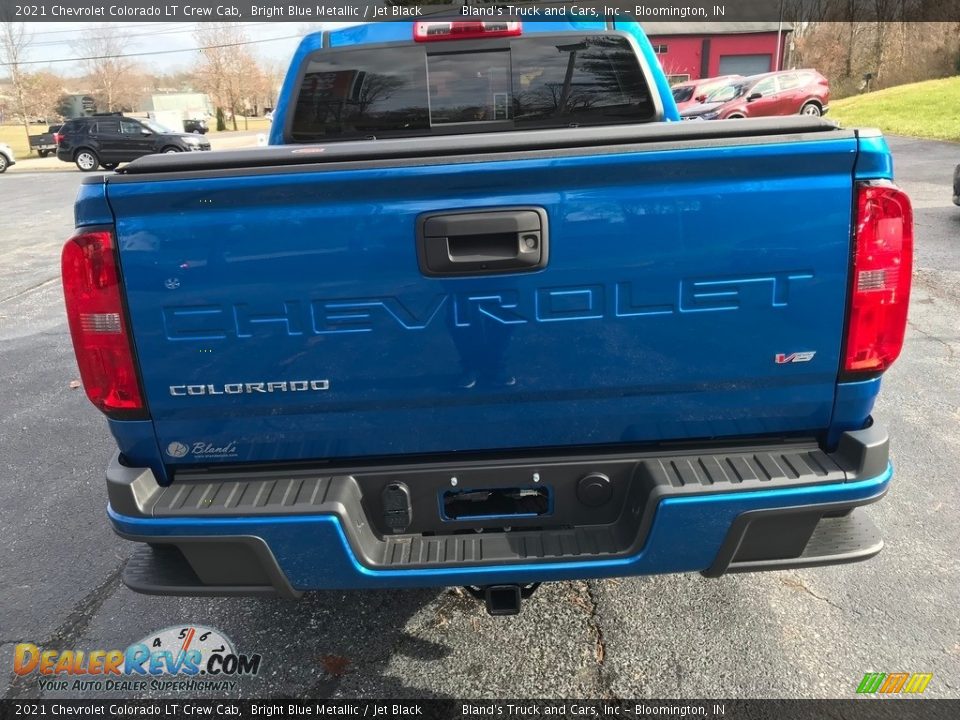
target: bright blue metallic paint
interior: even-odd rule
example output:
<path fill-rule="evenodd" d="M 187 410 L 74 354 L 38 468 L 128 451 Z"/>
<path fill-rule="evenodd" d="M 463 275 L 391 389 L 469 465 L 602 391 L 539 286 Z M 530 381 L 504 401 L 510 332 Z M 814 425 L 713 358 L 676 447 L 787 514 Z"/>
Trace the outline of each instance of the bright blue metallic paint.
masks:
<path fill-rule="evenodd" d="M 82 184 L 78 192 L 74 207 L 74 213 L 75 225 L 78 227 L 96 225 L 109 225 L 113 223 L 114 217 L 106 198 L 106 190 L 104 184 Z"/>
<path fill-rule="evenodd" d="M 161 448 L 173 441 L 238 445 L 227 461 L 259 461 L 631 442 L 807 432 L 828 427 L 833 407 L 848 269 L 853 139 L 486 162 L 469 169 L 448 165 L 116 184 L 110 186 L 136 345 Z M 551 256 L 547 269 L 536 273 L 449 279 L 424 279 L 417 266 L 413 220 L 423 211 L 511 205 L 541 205 L 550 214 Z M 171 398 L 170 385 L 304 379 L 330 379 L 329 393 Z M 491 376 L 469 389 L 458 386 L 458 376 L 480 357 Z M 459 299 L 494 295 L 516 308 L 495 308 L 502 321 L 490 321 L 477 304 Z M 775 366 L 775 353 L 817 350 L 812 363 Z M 406 309 L 391 314 L 382 306 L 342 305 L 358 298 L 392 298 Z M 252 315 L 276 316 L 286 310 L 297 322 L 249 322 Z M 453 306 L 463 308 L 469 327 L 457 323 Z M 526 349 L 536 346 L 538 359 L 532 364 Z M 359 327 L 343 325 L 352 312 Z M 631 303 L 648 306 L 636 317 Z M 773 277 L 784 294 L 774 298 Z"/>
<path fill-rule="evenodd" d="M 743 512 L 828 502 L 863 501 L 883 493 L 892 475 L 892 466 L 879 477 L 854 482 L 774 490 L 669 498 L 659 504 L 644 548 L 634 557 L 572 562 L 448 569 L 374 570 L 361 564 L 353 552 L 336 516 L 304 516 L 225 518 L 136 518 L 120 515 L 108 508 L 109 516 L 116 530 L 146 541 L 167 536 L 255 536 L 265 540 L 292 585 L 300 590 L 331 589 L 417 587 L 539 582 L 602 577 L 702 571 L 712 564 L 735 518 Z"/>
<path fill-rule="evenodd" d="M 862 429 L 871 413 L 881 385 L 881 377 L 871 379 L 858 382 L 850 382 L 838 383 L 832 420 L 827 436 L 827 449 L 833 449 L 843 433 L 847 431 Z"/>
<path fill-rule="evenodd" d="M 855 168 L 855 176 L 856 180 L 893 179 L 893 160 L 886 141 L 882 136 L 873 131 L 858 131 L 858 156 Z"/>
<path fill-rule="evenodd" d="M 396 21 L 365 24 L 330 32 L 329 39 L 331 48 L 345 47 L 368 44 L 402 42 L 413 43 L 414 23 L 407 21 Z M 522 23 L 522 34 L 527 35 L 540 33 L 581 32 L 585 30 L 594 31 L 603 31 L 607 25 L 603 22 L 572 22 L 538 21 Z"/>
<path fill-rule="evenodd" d="M 119 420 L 107 419 L 108 427 L 118 446 L 123 453 L 127 465 L 134 467 L 145 467 L 150 469 L 160 484 L 165 485 L 169 484 L 170 477 L 158 447 L 153 422 L 149 420 Z"/>
<path fill-rule="evenodd" d="M 413 23 L 404 21 L 392 22 L 368 23 L 329 32 L 329 44 L 331 48 L 339 48 L 351 46 L 378 43 L 401 42 L 413 42 Z"/>
<path fill-rule="evenodd" d="M 637 21 L 614 21 L 615 29 L 630 34 L 636 41 L 648 66 L 652 68 L 660 69 L 660 62 L 649 40 Z M 663 105 L 665 121 L 680 121 L 680 116 L 666 75 L 662 71 L 653 73 L 657 92 Z"/>
<path fill-rule="evenodd" d="M 287 120 L 287 115 L 290 110 L 289 101 L 297 96 L 298 91 L 297 82 L 300 68 L 308 55 L 322 48 L 323 38 L 323 33 L 318 32 L 306 36 L 300 43 L 293 57 L 279 94 L 271 125 L 269 136 L 269 145 L 284 145 L 283 135 Z"/>

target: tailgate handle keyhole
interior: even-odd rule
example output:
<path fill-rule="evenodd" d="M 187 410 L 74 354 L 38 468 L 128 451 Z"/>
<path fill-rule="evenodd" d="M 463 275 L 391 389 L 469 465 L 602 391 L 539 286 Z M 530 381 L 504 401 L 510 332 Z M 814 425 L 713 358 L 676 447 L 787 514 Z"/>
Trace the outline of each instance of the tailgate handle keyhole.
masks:
<path fill-rule="evenodd" d="M 546 211 L 541 208 L 532 207 L 477 211 L 466 211 L 447 213 L 429 213 L 419 217 L 417 231 L 418 257 L 421 270 L 427 276 L 462 275 L 475 275 L 538 270 L 546 265 L 548 244 Z"/>

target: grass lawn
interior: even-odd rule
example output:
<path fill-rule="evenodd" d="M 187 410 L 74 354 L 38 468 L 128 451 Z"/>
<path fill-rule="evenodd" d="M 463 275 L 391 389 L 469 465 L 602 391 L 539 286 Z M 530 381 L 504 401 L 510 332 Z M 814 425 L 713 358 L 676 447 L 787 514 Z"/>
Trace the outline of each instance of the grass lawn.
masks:
<path fill-rule="evenodd" d="M 5 124 L 0 126 L 0 143 L 5 143 L 11 146 L 18 160 L 27 157 L 29 153 L 29 146 L 26 134 L 22 125 L 9 125 Z M 43 125 L 31 125 L 31 134 L 41 134 L 46 132 L 47 126 Z"/>
<path fill-rule="evenodd" d="M 828 117 L 847 127 L 878 127 L 885 133 L 960 142 L 960 76 L 889 88 L 831 102 Z"/>
<path fill-rule="evenodd" d="M 237 117 L 237 125 L 238 131 L 252 131 L 268 133 L 270 128 L 271 123 L 266 118 L 260 117 L 251 117 L 246 120 L 246 125 L 243 117 Z M 216 134 L 219 132 L 215 130 L 216 123 L 216 119 L 210 119 L 207 125 L 211 128 L 209 134 Z M 233 127 L 232 120 L 228 120 L 226 124 L 227 129 L 219 134 L 233 132 Z"/>

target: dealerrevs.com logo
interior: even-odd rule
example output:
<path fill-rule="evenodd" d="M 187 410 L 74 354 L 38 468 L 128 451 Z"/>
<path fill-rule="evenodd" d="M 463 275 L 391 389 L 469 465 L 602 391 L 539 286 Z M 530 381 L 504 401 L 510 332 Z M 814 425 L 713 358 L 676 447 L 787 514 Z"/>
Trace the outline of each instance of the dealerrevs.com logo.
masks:
<path fill-rule="evenodd" d="M 879 694 L 883 695 L 902 694 L 922 694 L 933 678 L 933 673 L 912 673 L 902 672 L 890 673 L 870 672 L 865 674 L 856 690 L 857 694 Z"/>
<path fill-rule="evenodd" d="M 113 691 L 128 692 L 165 691 L 192 692 L 208 690 L 217 691 L 231 691 L 237 687 L 236 678 L 258 675 L 262 655 L 237 653 L 229 639 L 217 630 L 197 625 L 169 627 L 147 636 L 123 650 L 46 649 L 30 643 L 17 644 L 14 651 L 14 673 L 19 676 L 36 675 L 41 690 L 66 691 Z"/>

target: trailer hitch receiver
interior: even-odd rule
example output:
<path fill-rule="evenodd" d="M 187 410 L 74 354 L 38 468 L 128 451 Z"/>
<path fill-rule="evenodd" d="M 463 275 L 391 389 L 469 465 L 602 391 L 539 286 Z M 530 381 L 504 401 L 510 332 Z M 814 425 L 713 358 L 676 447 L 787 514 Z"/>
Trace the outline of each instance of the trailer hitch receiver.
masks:
<path fill-rule="evenodd" d="M 533 583 L 528 585 L 511 584 L 491 585 L 479 587 L 470 585 L 465 588 L 473 597 L 484 602 L 488 615 L 495 616 L 515 615 L 520 612 L 522 600 L 530 598 L 541 583 Z"/>

